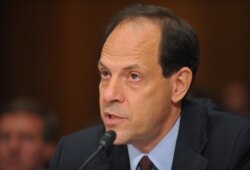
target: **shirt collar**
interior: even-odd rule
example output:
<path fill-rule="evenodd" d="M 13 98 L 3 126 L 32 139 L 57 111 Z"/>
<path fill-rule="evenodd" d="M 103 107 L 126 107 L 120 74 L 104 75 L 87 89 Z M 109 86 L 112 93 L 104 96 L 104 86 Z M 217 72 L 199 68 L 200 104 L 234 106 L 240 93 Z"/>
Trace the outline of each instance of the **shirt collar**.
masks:
<path fill-rule="evenodd" d="M 130 166 L 131 170 L 136 170 L 136 168 L 142 156 L 147 155 L 156 167 L 160 170 L 171 170 L 174 154 L 176 142 L 178 134 L 180 121 L 180 117 L 179 117 L 173 127 L 155 147 L 147 154 L 141 152 L 131 144 L 127 144 L 130 162 Z"/>

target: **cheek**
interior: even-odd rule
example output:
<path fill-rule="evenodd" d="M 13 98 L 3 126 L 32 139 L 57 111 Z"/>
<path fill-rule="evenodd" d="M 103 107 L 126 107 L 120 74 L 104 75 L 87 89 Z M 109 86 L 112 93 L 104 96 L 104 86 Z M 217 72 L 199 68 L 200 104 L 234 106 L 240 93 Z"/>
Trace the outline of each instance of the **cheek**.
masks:
<path fill-rule="evenodd" d="M 131 124 L 131 129 L 133 130 L 140 131 L 140 129 L 145 129 L 152 120 L 152 118 L 155 116 L 151 114 L 154 113 L 154 108 L 152 104 L 153 104 L 150 97 L 145 95 L 140 95 L 140 94 L 131 98 L 129 102 L 128 102 L 129 104 L 130 114 L 129 116 Z"/>
<path fill-rule="evenodd" d="M 28 143 L 24 144 L 22 151 L 22 156 L 27 160 L 25 161 L 32 162 L 36 162 L 43 156 L 43 152 L 44 148 L 41 142 L 37 141 L 35 143 L 35 141 L 32 143 Z"/>
<path fill-rule="evenodd" d="M 130 102 L 129 102 L 133 111 L 133 116 L 132 118 L 139 122 L 143 123 L 153 122 L 157 119 L 161 119 L 165 117 L 169 111 L 170 107 L 171 99 L 171 95 L 168 91 L 159 89 L 155 89 L 157 90 L 150 90 L 147 92 L 139 94 L 134 97 L 131 98 Z"/>
<path fill-rule="evenodd" d="M 99 87 L 99 103 L 101 107 L 103 103 L 103 88 Z"/>

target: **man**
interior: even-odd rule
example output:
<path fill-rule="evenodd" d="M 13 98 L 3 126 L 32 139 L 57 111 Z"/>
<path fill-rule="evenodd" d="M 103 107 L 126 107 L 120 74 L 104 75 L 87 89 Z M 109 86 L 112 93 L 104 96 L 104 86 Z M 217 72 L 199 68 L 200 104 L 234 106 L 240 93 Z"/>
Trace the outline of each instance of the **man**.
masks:
<path fill-rule="evenodd" d="M 0 170 L 41 170 L 46 169 L 48 163 L 51 157 L 54 152 L 55 146 L 55 142 L 56 122 L 54 117 L 51 112 L 44 106 L 32 100 L 20 99 L 7 104 L 1 112 L 0 119 Z"/>
<path fill-rule="evenodd" d="M 199 61 L 199 48 L 195 32 L 183 21 L 165 8 L 147 5 L 132 5 L 119 12 L 108 27 L 104 37 L 103 46 L 98 66 L 101 78 L 99 86 L 101 115 L 105 128 L 101 126 L 78 132 L 62 139 L 52 162 L 51 169 L 70 170 L 78 169 L 82 164 L 98 146 L 98 140 L 105 130 L 114 130 L 117 135 L 113 146 L 97 155 L 84 169 L 88 170 L 113 170 L 144 169 L 146 163 L 149 169 L 170 170 L 199 170 L 250 169 L 250 121 L 235 117 L 217 110 L 215 106 L 208 100 L 192 100 L 185 98 L 196 73 Z"/>

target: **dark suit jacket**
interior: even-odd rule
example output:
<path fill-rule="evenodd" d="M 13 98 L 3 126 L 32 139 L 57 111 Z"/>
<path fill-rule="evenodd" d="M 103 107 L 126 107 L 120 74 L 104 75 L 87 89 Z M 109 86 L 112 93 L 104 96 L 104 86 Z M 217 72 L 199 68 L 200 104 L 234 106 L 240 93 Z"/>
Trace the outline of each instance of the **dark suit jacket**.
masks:
<path fill-rule="evenodd" d="M 201 100 L 193 99 L 191 100 L 187 100 L 182 104 L 182 108 L 180 126 L 174 157 L 172 168 L 174 170 L 250 170 L 250 120 L 241 118 L 234 116 L 229 113 L 224 113 L 220 111 L 208 100 Z M 104 132 L 103 126 L 100 126 L 78 132 L 77 132 L 67 137 L 62 138 L 58 145 L 57 150 L 51 162 L 51 170 L 77 170 L 86 159 L 96 148 L 100 137 Z M 127 148 L 125 145 L 113 146 L 109 149 L 102 152 L 93 159 L 86 168 L 86 170 L 129 170 L 130 168 Z"/>

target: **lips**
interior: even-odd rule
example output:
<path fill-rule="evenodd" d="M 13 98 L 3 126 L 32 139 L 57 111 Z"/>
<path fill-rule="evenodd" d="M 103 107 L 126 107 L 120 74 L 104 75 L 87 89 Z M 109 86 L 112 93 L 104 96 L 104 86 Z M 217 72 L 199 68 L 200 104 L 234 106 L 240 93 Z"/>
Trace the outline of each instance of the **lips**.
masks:
<path fill-rule="evenodd" d="M 125 118 L 112 113 L 106 112 L 105 111 L 103 118 L 104 123 L 109 126 L 113 126 L 117 125 L 122 122 Z"/>

